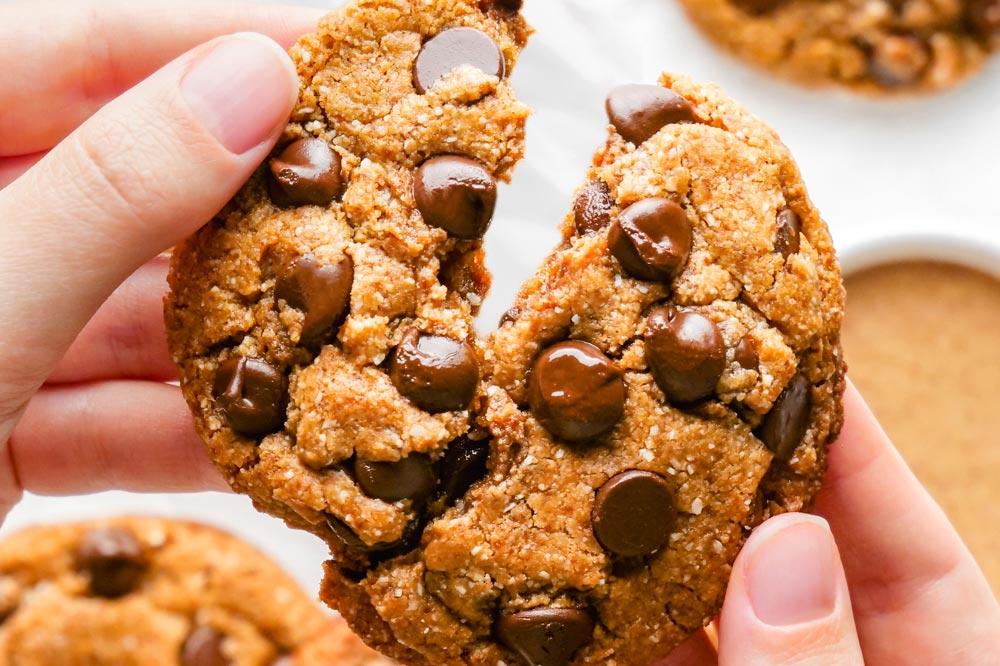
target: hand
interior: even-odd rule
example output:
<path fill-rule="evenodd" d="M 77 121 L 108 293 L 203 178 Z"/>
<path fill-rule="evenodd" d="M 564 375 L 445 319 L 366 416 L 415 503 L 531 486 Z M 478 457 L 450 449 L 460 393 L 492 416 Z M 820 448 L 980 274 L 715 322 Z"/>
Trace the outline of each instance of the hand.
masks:
<path fill-rule="evenodd" d="M 912 474 L 852 385 L 845 395 L 846 422 L 841 436 L 830 450 L 828 477 L 815 507 L 821 517 L 792 514 L 772 518 L 754 532 L 737 558 L 719 623 L 719 654 L 703 634 L 695 635 L 660 666 L 882 666 L 952 666 L 994 666 L 1000 663 L 1000 609 L 982 572 L 943 513 Z"/>
<path fill-rule="evenodd" d="M 298 76 L 283 49 L 316 24 L 318 12 L 261 6 L 170 1 L 159 5 L 122 1 L 0 5 L 0 42 L 4 63 L 0 91 L 0 361 L 0 520 L 25 490 L 49 494 L 71 494 L 105 489 L 166 490 L 225 488 L 224 482 L 212 468 L 178 389 L 164 382 L 176 378 L 164 339 L 161 301 L 166 289 L 166 261 L 157 256 L 210 220 L 263 160 L 283 129 L 297 96 Z"/>

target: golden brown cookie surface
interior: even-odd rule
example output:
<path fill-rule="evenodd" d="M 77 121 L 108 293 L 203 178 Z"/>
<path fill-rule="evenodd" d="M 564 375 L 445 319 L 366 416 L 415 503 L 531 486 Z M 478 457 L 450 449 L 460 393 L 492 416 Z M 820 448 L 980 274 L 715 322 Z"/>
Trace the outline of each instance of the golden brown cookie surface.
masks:
<path fill-rule="evenodd" d="M 808 84 L 835 83 L 870 92 L 930 91 L 948 88 L 977 71 L 996 46 L 1000 27 L 1000 4 L 994 0 L 680 0 L 694 21 L 713 39 L 738 56 L 782 75 Z"/>
<path fill-rule="evenodd" d="M 216 529 L 193 523 L 146 517 L 126 517 L 105 520 L 30 528 L 0 542 L 0 664 L 30 664 L 34 666 L 319 666 L 335 656 L 351 666 L 391 666 L 391 662 L 368 649 L 341 621 L 332 619 L 275 564 L 255 549 Z"/>

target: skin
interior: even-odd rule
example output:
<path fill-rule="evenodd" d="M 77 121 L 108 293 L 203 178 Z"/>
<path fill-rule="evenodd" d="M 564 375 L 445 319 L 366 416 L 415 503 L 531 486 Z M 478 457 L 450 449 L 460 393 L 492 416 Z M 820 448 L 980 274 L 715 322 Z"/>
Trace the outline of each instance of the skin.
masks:
<path fill-rule="evenodd" d="M 0 5 L 0 39 L 7 64 L 0 85 L 0 279 L 0 439 L 0 515 L 5 515 L 25 492 L 67 495 L 114 488 L 141 491 L 226 489 L 208 460 L 178 388 L 164 382 L 177 378 L 165 344 L 161 306 L 168 263 L 158 255 L 205 223 L 235 192 L 274 144 L 294 103 L 298 80 L 283 49 L 315 24 L 317 12 L 235 3 L 148 4 L 117 1 L 60 4 L 57 11 L 36 2 Z M 816 506 L 819 517 L 790 514 L 773 519 L 753 533 L 735 564 L 725 605 L 716 626 L 694 636 L 659 666 L 758 666 L 830 664 L 1000 664 L 1000 610 L 982 573 L 945 516 L 916 480 L 852 386 L 845 397 L 846 426 L 831 451 L 829 478 Z M 219 65 L 219 49 L 240 60 L 243 79 Z M 254 104 L 226 104 L 251 92 Z"/>

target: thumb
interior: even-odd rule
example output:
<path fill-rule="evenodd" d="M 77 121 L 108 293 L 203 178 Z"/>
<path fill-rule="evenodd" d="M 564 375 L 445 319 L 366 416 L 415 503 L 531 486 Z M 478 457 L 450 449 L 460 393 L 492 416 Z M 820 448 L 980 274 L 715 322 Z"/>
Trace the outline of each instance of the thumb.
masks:
<path fill-rule="evenodd" d="M 0 284 L 4 284 L 0 307 L 0 442 L 8 435 L 11 421 L 96 309 L 122 280 L 147 260 L 181 240 L 210 219 L 239 188 L 265 156 L 279 136 L 295 102 L 298 78 L 290 60 L 277 44 L 261 35 L 237 34 L 211 41 L 178 58 L 95 114 L 23 176 L 0 192 Z"/>
<path fill-rule="evenodd" d="M 799 514 L 785 514 L 771 519 L 754 531 L 736 561 L 720 619 L 719 666 L 864 666 L 854 622 L 846 580 L 838 552 L 827 523 L 821 518 Z"/>

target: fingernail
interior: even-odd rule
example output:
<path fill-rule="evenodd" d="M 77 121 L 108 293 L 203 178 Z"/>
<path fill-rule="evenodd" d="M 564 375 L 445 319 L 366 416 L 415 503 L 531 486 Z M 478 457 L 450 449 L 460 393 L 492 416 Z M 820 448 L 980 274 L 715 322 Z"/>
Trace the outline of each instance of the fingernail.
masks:
<path fill-rule="evenodd" d="M 224 38 L 199 57 L 190 67 L 180 83 L 183 97 L 201 123 L 233 154 L 242 154 L 270 138 L 287 119 L 293 103 L 295 75 L 290 62 L 278 45 L 259 35 L 241 34 Z"/>
<path fill-rule="evenodd" d="M 829 529 L 822 521 L 795 522 L 767 535 L 763 541 L 756 544 L 751 557 L 748 561 L 747 582 L 748 593 L 754 613 L 763 623 L 773 626 L 788 626 L 817 620 L 827 617 L 835 611 L 837 601 L 838 575 L 839 568 L 835 558 L 835 546 Z"/>

